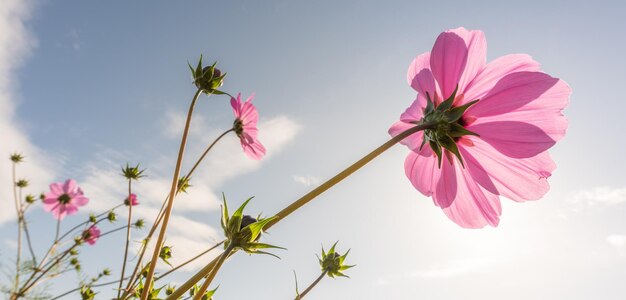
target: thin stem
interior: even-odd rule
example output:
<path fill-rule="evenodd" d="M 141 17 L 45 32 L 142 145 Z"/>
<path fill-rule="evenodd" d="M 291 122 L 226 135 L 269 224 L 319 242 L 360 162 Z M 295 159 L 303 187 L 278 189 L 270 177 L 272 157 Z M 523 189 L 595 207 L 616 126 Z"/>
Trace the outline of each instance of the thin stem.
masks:
<path fill-rule="evenodd" d="M 131 198 L 131 184 L 132 180 L 128 178 L 128 196 L 127 200 L 128 204 L 128 217 L 127 228 L 126 241 L 123 261 L 117 294 L 117 298 L 119 299 L 121 292 L 124 277 L 128 254 L 129 245 L 131 238 L 131 228 L 132 208 L 133 204 Z"/>
<path fill-rule="evenodd" d="M 309 292 L 322 280 L 327 273 L 329 271 L 325 270 L 324 270 L 316 280 L 310 285 L 300 294 L 297 296 L 296 296 L 295 300 L 299 300 L 303 298 Z"/>
<path fill-rule="evenodd" d="M 264 232 L 281 220 L 319 195 L 347 177 L 362 167 L 382 153 L 407 137 L 419 131 L 426 129 L 432 128 L 433 124 L 420 124 L 405 131 L 394 137 L 336 175 L 313 190 L 300 198 L 275 215 L 275 218 L 264 227 Z M 216 258 L 213 261 L 200 270 L 183 284 L 178 287 L 167 299 L 177 299 L 188 290 L 196 283 L 204 277 L 208 275 L 216 263 Z"/>
<path fill-rule="evenodd" d="M 17 292 L 19 285 L 20 275 L 21 253 L 22 224 L 21 203 L 17 195 L 16 167 L 15 161 L 12 165 L 13 192 L 13 193 L 17 215 L 18 229 L 17 245 L 16 264 L 16 271 L 15 280 L 14 291 Z"/>
<path fill-rule="evenodd" d="M 199 254 L 192 258 L 164 273 L 156 277 L 155 276 L 155 281 L 157 281 L 177 270 L 192 262 L 206 254 L 224 243 L 224 241 L 221 241 L 208 249 Z"/>
<path fill-rule="evenodd" d="M 203 284 L 196 295 L 194 296 L 194 300 L 199 300 L 203 297 L 202 296 L 207 290 L 210 284 L 213 280 L 226 259 L 234 249 L 234 248 L 231 243 L 231 245 L 226 248 L 224 252 L 220 255 L 219 259 L 210 274 L 204 282 Z"/>
<path fill-rule="evenodd" d="M 37 259 L 35 253 L 33 249 L 29 231 L 26 220 L 25 220 L 23 216 L 22 217 L 23 228 L 25 233 L 25 234 L 29 251 L 33 260 L 33 265 L 37 265 Z"/>
<path fill-rule="evenodd" d="M 168 196 L 164 201 L 162 206 L 152 227 L 150 231 L 145 239 L 144 238 L 145 242 L 142 246 L 139 254 L 138 259 L 132 274 L 123 294 L 121 299 L 124 299 L 128 294 L 132 288 L 138 281 L 139 277 L 134 277 L 136 276 L 145 253 L 148 244 L 157 227 L 160 223 L 163 218 L 163 211 L 167 202 Z M 208 153 L 217 143 L 220 140 L 230 132 L 235 130 L 232 128 L 223 133 L 219 136 L 208 146 L 200 157 L 196 161 L 190 171 L 183 177 L 190 178 L 193 174 L 196 169 L 199 165 L 204 159 Z M 175 269 L 168 271 L 167 275 L 169 273 Z M 180 192 L 180 187 L 178 187 L 178 192 Z M 164 276 L 162 274 L 159 278 Z"/>
<path fill-rule="evenodd" d="M 201 89 L 198 89 L 190 105 L 178 155 L 176 166 L 174 171 L 170 193 L 166 209 L 165 209 L 163 221 L 161 225 L 161 229 L 155 245 L 147 276 L 146 277 L 146 282 L 144 290 L 142 291 L 141 300 L 146 300 L 151 289 L 155 268 L 158 260 L 161 247 L 163 243 L 169 220 L 173 206 L 173 202 L 178 189 L 178 182 L 181 168 L 190 125 L 195 105 L 202 91 Z"/>
<path fill-rule="evenodd" d="M 92 221 L 88 220 L 78 224 L 63 234 L 59 239 L 60 240 L 64 239 L 66 237 L 74 231 L 82 226 L 87 224 L 91 222 Z M 95 216 L 96 219 L 101 217 L 118 208 L 124 205 L 123 203 L 121 204 L 119 204 L 108 210 Z"/>
<path fill-rule="evenodd" d="M 80 287 L 70 290 L 65 292 L 55 297 L 50 299 L 50 300 L 54 300 L 59 299 L 74 292 L 78 291 L 82 288 Z M 87 284 L 84 286 L 93 287 L 100 287 L 109 285 L 114 284 L 119 282 L 119 280 L 115 280 L 109 282 L 97 284 Z M 129 277 L 125 277 L 124 280 L 129 279 Z"/>

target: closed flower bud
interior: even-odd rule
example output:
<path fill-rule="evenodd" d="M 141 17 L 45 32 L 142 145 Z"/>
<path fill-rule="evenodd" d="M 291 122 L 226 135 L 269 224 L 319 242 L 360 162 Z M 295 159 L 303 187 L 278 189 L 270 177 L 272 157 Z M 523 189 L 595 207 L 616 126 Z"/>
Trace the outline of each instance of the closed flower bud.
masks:
<path fill-rule="evenodd" d="M 13 153 L 15 154 L 11 154 L 10 158 L 13 163 L 18 163 L 22 162 L 24 158 L 21 154 L 17 153 Z"/>
<path fill-rule="evenodd" d="M 31 204 L 37 201 L 37 198 L 33 195 L 30 194 L 25 197 L 25 199 L 26 203 Z"/>
<path fill-rule="evenodd" d="M 117 217 L 115 213 L 112 211 L 110 211 L 107 217 L 107 219 L 111 222 L 112 222 L 116 221 Z"/>

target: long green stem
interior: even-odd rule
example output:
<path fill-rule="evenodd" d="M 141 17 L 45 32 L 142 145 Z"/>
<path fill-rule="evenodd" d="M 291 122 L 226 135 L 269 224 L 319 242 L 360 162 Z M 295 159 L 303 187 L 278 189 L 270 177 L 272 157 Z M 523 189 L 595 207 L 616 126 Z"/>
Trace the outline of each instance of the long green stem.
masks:
<path fill-rule="evenodd" d="M 21 250 L 22 228 L 22 221 L 21 206 L 21 202 L 17 195 L 16 167 L 16 163 L 13 163 L 12 168 L 13 189 L 13 193 L 17 215 L 18 229 L 17 243 L 16 266 L 16 270 L 14 288 L 15 293 L 17 293 L 19 285 L 21 269 L 20 267 L 21 261 Z"/>
<path fill-rule="evenodd" d="M 324 277 L 327 273 L 329 271 L 325 270 L 324 270 L 316 280 L 303 291 L 303 292 L 296 296 L 295 300 L 299 300 L 301 299 L 315 287 Z"/>
<path fill-rule="evenodd" d="M 225 250 L 220 256 L 215 266 L 201 287 L 198 292 L 194 297 L 194 300 L 199 300 L 203 297 L 202 296 L 207 290 L 210 284 L 213 280 L 217 274 L 219 270 L 225 261 L 234 249 L 235 248 L 231 246 L 228 246 Z"/>
<path fill-rule="evenodd" d="M 127 261 L 129 245 L 131 237 L 132 210 L 133 204 L 131 198 L 132 194 L 131 193 L 131 185 L 132 179 L 128 179 L 128 199 L 127 197 L 128 204 L 128 215 L 126 241 L 125 247 L 122 267 L 121 272 L 119 285 L 117 295 L 117 299 L 119 299 L 124 279 L 126 265 Z"/>
<path fill-rule="evenodd" d="M 160 211 L 155 220 L 150 231 L 144 240 L 145 241 L 141 248 L 135 267 L 122 296 L 121 299 L 125 299 L 130 293 L 132 289 L 138 281 L 139 277 L 136 276 L 138 272 L 146 250 L 149 242 L 157 227 L 163 219 L 163 212 L 168 199 L 167 197 L 164 201 Z M 227 130 L 219 136 L 208 146 L 200 157 L 196 161 L 190 171 L 183 177 L 190 178 L 199 165 L 204 159 L 210 150 L 226 135 L 235 129 L 231 129 Z M 179 191 L 181 187 L 178 187 Z M 172 271 L 171 269 L 168 273 Z"/>
<path fill-rule="evenodd" d="M 171 188 L 160 231 L 155 246 L 149 268 L 145 283 L 146 282 L 144 290 L 142 291 L 141 300 L 146 300 L 151 289 L 155 269 L 161 248 L 164 239 L 172 209 L 175 196 L 178 190 L 178 182 L 188 135 L 189 130 L 192 117 L 196 102 L 203 90 L 198 89 L 190 105 L 178 155 L 176 165 L 173 176 Z"/>
<path fill-rule="evenodd" d="M 432 128 L 433 124 L 420 124 L 405 131 L 394 137 L 336 175 L 313 190 L 300 198 L 275 215 L 277 217 L 265 226 L 264 230 L 267 230 L 281 220 L 319 195 L 344 179 L 393 146 L 407 137 L 419 131 L 426 129 Z M 199 271 L 179 287 L 166 299 L 171 300 L 177 299 L 201 279 L 210 273 L 217 261 L 215 259 Z"/>

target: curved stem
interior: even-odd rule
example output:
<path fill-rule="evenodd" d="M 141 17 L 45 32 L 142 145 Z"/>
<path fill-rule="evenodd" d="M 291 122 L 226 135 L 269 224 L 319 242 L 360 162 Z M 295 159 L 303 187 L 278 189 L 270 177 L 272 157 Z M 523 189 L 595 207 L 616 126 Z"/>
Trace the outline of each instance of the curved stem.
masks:
<path fill-rule="evenodd" d="M 80 290 L 82 288 L 80 287 L 72 289 L 50 299 L 50 300 L 54 300 L 59 299 L 72 293 Z M 119 282 L 119 280 L 115 280 L 109 282 L 97 284 L 88 284 L 85 286 L 94 287 L 98 287 L 105 286 L 117 283 Z M 125 277 L 124 280 L 127 279 L 129 279 L 129 277 Z"/>
<path fill-rule="evenodd" d="M 325 191 L 329 189 L 362 167 L 382 153 L 407 137 L 419 131 L 432 128 L 433 124 L 420 124 L 405 131 L 394 137 L 365 156 L 338 174 L 303 196 L 276 214 L 274 219 L 265 226 L 264 231 L 265 231 L 275 224 Z M 197 282 L 210 273 L 217 261 L 215 258 L 212 262 L 200 270 L 184 283 L 177 288 L 167 299 L 170 300 L 177 299 L 188 290 Z"/>
<path fill-rule="evenodd" d="M 58 240 L 62 240 L 74 231 L 82 226 L 86 225 L 92 221 L 88 220 L 83 222 L 82 222 L 73 227 L 58 238 Z M 119 204 L 108 210 L 95 216 L 96 219 L 101 217 L 118 208 L 124 205 L 123 203 L 121 204 Z"/>
<path fill-rule="evenodd" d="M 128 214 L 127 229 L 125 249 L 124 254 L 118 290 L 117 295 L 118 300 L 121 293 L 122 286 L 124 279 L 126 265 L 127 261 L 129 245 L 131 237 L 131 230 L 132 212 L 132 208 L 133 204 L 131 198 L 131 184 L 132 180 L 128 178 Z"/>
<path fill-rule="evenodd" d="M 231 245 L 227 247 L 223 253 L 220 256 L 218 260 L 210 274 L 204 282 L 203 284 L 196 295 L 195 295 L 193 299 L 195 300 L 199 300 L 203 297 L 202 296 L 207 290 L 210 284 L 213 280 L 226 259 L 234 249 L 234 248 L 231 243 Z"/>
<path fill-rule="evenodd" d="M 174 171 L 171 188 L 161 227 L 154 249 L 147 276 L 144 290 L 142 291 L 141 300 L 146 300 L 151 289 L 155 269 L 161 248 L 164 239 L 172 209 L 175 196 L 178 190 L 178 182 L 181 168 L 190 125 L 195 105 L 202 91 L 203 90 L 198 89 L 190 105 L 185 126 L 182 137 L 175 169 Z"/>
<path fill-rule="evenodd" d="M 327 270 L 324 270 L 316 280 L 310 285 L 300 294 L 297 296 L 296 296 L 295 300 L 299 300 L 301 299 L 317 285 L 323 278 L 327 273 Z"/>

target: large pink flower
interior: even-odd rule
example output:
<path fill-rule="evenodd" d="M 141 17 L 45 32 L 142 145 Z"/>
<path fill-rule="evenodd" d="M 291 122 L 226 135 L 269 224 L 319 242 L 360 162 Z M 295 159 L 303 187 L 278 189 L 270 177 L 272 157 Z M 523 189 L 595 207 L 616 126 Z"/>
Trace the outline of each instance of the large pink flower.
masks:
<path fill-rule="evenodd" d="M 51 211 L 53 215 L 56 219 L 61 220 L 67 215 L 75 214 L 78 210 L 78 207 L 86 205 L 88 203 L 89 199 L 84 196 L 82 190 L 78 187 L 76 181 L 69 179 L 62 183 L 54 183 L 50 184 L 50 192 L 46 193 L 43 202 L 44 210 Z"/>
<path fill-rule="evenodd" d="M 266 151 L 264 147 L 257 138 L 258 134 L 257 124 L 258 120 L 258 113 L 255 107 L 251 102 L 254 96 L 253 94 L 244 102 L 241 101 L 241 94 L 238 94 L 236 99 L 231 97 L 231 105 L 236 118 L 233 128 L 239 138 L 244 151 L 250 158 L 258 160 L 264 156 Z"/>
<path fill-rule="evenodd" d="M 83 237 L 86 242 L 90 245 L 94 245 L 100 237 L 101 233 L 100 229 L 95 225 L 93 225 L 83 232 Z"/>
<path fill-rule="evenodd" d="M 461 226 L 468 228 L 480 228 L 486 225 L 497 226 L 501 212 L 500 195 L 518 202 L 540 199 L 549 189 L 547 179 L 556 166 L 546 151 L 564 136 L 568 124 L 561 111 L 568 105 L 571 90 L 565 82 L 541 72 L 538 63 L 526 54 L 516 54 L 506 55 L 486 64 L 486 40 L 482 31 L 469 31 L 464 28 L 458 28 L 440 34 L 431 51 L 417 56 L 410 65 L 407 76 L 409 85 L 417 91 L 417 98 L 388 131 L 393 137 L 421 122 L 440 120 L 440 126 L 414 134 L 400 142 L 412 149 L 405 162 L 405 172 L 411 182 L 422 194 L 433 197 L 435 205 L 439 206 L 449 218 Z M 455 107 L 457 113 L 462 112 L 460 119 L 450 118 Z M 442 111 L 452 102 L 446 113 L 436 112 L 439 106 Z M 438 160 L 442 158 L 441 167 Z"/>

